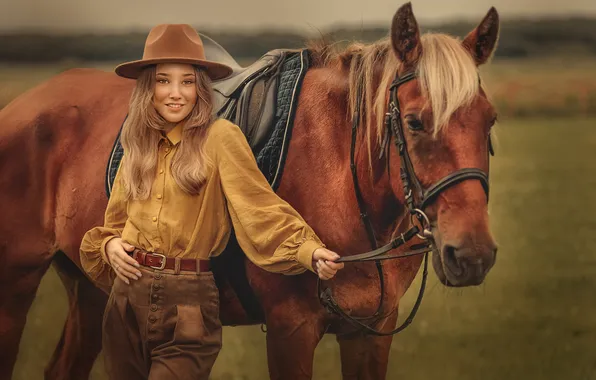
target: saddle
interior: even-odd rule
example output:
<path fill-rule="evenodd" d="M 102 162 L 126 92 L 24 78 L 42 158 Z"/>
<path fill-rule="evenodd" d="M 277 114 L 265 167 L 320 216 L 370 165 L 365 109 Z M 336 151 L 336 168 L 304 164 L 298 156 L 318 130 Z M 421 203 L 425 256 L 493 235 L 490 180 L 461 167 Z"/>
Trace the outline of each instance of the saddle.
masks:
<path fill-rule="evenodd" d="M 238 125 L 245 135 L 256 156 L 264 146 L 267 138 L 271 136 L 276 110 L 276 92 L 278 88 L 282 64 L 289 54 L 300 52 L 277 49 L 268 52 L 250 66 L 242 67 L 237 62 L 222 46 L 207 36 L 201 34 L 206 58 L 229 66 L 234 70 L 228 78 L 213 82 L 214 96 L 214 111 L 217 116 L 231 121 Z"/>

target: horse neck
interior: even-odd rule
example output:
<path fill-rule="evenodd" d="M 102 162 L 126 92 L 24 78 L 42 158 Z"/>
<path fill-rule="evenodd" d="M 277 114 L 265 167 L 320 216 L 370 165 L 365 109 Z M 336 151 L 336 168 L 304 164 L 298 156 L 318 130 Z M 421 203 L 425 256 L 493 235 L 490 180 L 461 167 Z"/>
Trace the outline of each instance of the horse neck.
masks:
<path fill-rule="evenodd" d="M 356 147 L 356 164 L 358 175 L 358 179 L 363 198 L 367 208 L 367 212 L 377 233 L 377 240 L 382 243 L 387 242 L 398 225 L 402 221 L 405 211 L 405 207 L 400 175 L 400 160 L 392 141 L 387 141 L 388 149 L 380 156 L 383 147 L 380 146 L 377 135 L 377 121 L 385 119 L 386 105 L 383 112 L 379 116 L 374 106 L 365 106 L 360 111 L 360 119 Z M 385 59 L 376 62 L 371 85 L 367 86 L 362 85 L 359 92 L 363 98 L 376 98 L 376 93 L 367 94 L 367 90 L 383 91 L 382 79 Z M 368 153 L 369 145 L 371 153 Z M 388 98 L 388 93 L 384 98 Z M 366 114 L 370 112 L 370 117 Z"/>
<path fill-rule="evenodd" d="M 365 209 L 375 231 L 378 243 L 382 245 L 388 241 L 403 218 L 405 211 L 404 202 L 400 201 L 399 196 L 393 189 L 396 184 L 401 183 L 399 159 L 395 155 L 395 149 L 391 141 L 389 141 L 389 149 L 380 157 L 381 148 L 377 140 L 375 130 L 377 115 L 372 115 L 370 126 L 363 122 L 360 127 L 356 142 L 355 163 L 357 170 L 358 183 Z M 365 130 L 371 127 L 371 133 L 367 135 Z M 371 147 L 371 157 L 368 153 L 368 143 Z"/>
<path fill-rule="evenodd" d="M 308 71 L 304 79 L 294 123 L 291 143 L 278 193 L 298 210 L 303 217 L 317 232 L 326 244 L 345 253 L 359 253 L 371 248 L 361 220 L 355 193 L 350 166 L 351 117 L 348 110 L 348 88 L 347 73 L 332 67 L 317 67 Z M 369 176 L 366 148 L 359 134 L 356 153 L 359 180 L 364 199 L 380 243 L 392 223 L 396 206 L 389 187 L 386 172 L 374 182 Z M 374 164 L 383 164 L 377 160 Z"/>
<path fill-rule="evenodd" d="M 376 126 L 379 119 L 384 120 L 384 112 L 378 116 L 374 108 L 365 106 L 360 109 L 360 121 L 357 129 L 355 149 L 355 162 L 359 190 L 362 196 L 361 201 L 362 209 L 358 212 L 366 212 L 375 233 L 378 244 L 383 244 L 388 241 L 403 218 L 405 208 L 404 203 L 400 201 L 392 185 L 401 184 L 399 173 L 400 159 L 394 154 L 395 148 L 390 143 L 388 151 L 380 157 L 381 148 L 377 139 Z M 372 83 L 368 86 L 361 86 L 359 93 L 362 98 L 367 98 L 367 88 L 377 90 L 382 88 L 381 81 L 384 69 L 382 60 L 375 65 L 373 73 Z M 346 86 L 342 93 L 345 98 L 346 105 L 348 104 L 349 84 L 347 81 Z M 354 114 L 348 116 L 348 127 L 351 132 L 354 120 Z M 356 190 L 350 172 L 350 187 L 355 195 Z M 348 77 L 349 73 L 347 69 L 341 74 Z M 364 227 L 364 222 L 360 221 L 360 227 Z M 370 94 L 374 100 L 377 94 Z M 386 160 L 389 153 L 390 160 Z M 371 112 L 368 118 L 367 112 Z"/>

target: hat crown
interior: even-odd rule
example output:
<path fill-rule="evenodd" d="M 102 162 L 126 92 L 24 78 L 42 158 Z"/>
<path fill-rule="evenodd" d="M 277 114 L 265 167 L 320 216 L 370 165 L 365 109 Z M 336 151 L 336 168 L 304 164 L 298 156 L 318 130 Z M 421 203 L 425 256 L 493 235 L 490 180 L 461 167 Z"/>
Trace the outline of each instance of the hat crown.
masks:
<path fill-rule="evenodd" d="M 194 28 L 187 24 L 161 24 L 151 29 L 145 44 L 143 56 L 143 60 L 148 60 L 164 58 L 178 58 L 204 60 L 205 56 L 202 40 Z"/>

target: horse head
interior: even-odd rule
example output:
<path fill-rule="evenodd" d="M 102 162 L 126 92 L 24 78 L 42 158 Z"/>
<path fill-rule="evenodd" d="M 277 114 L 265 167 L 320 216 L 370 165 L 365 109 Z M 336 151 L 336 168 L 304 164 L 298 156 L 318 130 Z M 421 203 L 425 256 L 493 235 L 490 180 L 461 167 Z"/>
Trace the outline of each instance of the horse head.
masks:
<path fill-rule="evenodd" d="M 396 148 L 390 151 L 391 161 L 400 162 L 403 176 L 393 176 L 391 184 L 396 197 L 403 199 L 404 204 L 409 204 L 415 215 L 428 217 L 427 234 L 434 242 L 436 248 L 433 259 L 433 265 L 440 280 L 448 286 L 480 285 L 495 261 L 497 247 L 489 229 L 488 206 L 488 178 L 491 129 L 496 120 L 496 113 L 483 90 L 477 67 L 489 59 L 495 48 L 498 37 L 499 23 L 498 13 L 492 8 L 478 26 L 467 35 L 463 41 L 443 34 L 421 34 L 409 3 L 401 7 L 394 16 L 390 35 L 391 55 L 386 61 L 394 66 L 382 82 L 387 95 L 385 111 L 397 125 L 386 124 L 397 143 Z"/>

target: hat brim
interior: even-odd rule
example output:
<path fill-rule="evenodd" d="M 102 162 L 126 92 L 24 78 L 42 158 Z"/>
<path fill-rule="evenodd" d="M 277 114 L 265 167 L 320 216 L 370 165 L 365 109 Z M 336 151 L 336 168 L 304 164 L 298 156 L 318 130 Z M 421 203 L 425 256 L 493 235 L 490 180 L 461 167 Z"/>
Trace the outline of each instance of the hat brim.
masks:
<path fill-rule="evenodd" d="M 171 57 L 172 58 L 165 58 L 142 60 L 128 62 L 118 65 L 115 69 L 116 74 L 123 77 L 133 79 L 137 79 L 141 73 L 147 66 L 154 65 L 161 63 L 183 63 L 198 66 L 203 69 L 212 80 L 217 80 L 222 79 L 232 74 L 233 70 L 231 67 L 213 61 Z"/>

